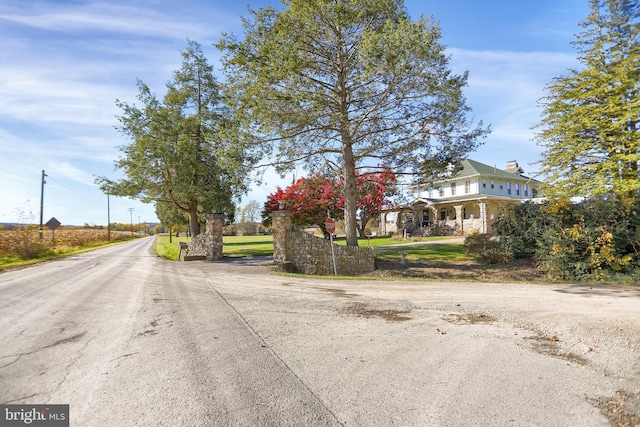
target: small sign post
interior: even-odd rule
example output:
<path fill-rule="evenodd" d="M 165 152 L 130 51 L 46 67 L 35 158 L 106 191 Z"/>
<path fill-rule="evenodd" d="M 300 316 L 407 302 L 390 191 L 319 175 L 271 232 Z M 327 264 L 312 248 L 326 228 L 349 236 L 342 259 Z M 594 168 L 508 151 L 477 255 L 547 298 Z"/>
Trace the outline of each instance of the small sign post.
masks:
<path fill-rule="evenodd" d="M 62 224 L 54 217 L 53 217 L 48 221 L 47 221 L 45 225 L 52 231 L 52 241 L 55 240 L 55 234 L 54 236 L 55 229 L 56 229 Z"/>
<path fill-rule="evenodd" d="M 337 270 L 333 240 L 333 234 L 335 231 L 335 221 L 333 218 L 329 217 L 325 222 L 325 228 L 330 235 L 331 248 L 334 271 L 334 275 L 338 276 L 337 275 Z"/>

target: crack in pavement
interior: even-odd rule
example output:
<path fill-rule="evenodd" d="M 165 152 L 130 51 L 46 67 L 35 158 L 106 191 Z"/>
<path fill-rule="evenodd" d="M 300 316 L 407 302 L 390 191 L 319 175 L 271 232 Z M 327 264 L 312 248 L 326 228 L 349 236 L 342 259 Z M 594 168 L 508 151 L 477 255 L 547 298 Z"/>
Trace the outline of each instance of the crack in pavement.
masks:
<path fill-rule="evenodd" d="M 60 390 L 63 385 L 66 381 L 70 373 L 71 367 L 77 363 L 77 362 L 82 356 L 83 351 L 87 348 L 91 341 L 92 341 L 97 337 L 90 337 L 84 344 L 77 352 L 77 357 L 64 367 L 65 371 L 64 376 L 58 384 L 56 388 L 51 392 L 48 400 L 50 400 L 53 395 Z M 79 335 L 81 337 L 85 335 L 87 331 L 70 338 L 74 338 Z M 60 341 L 72 342 L 68 340 L 62 340 Z M 75 339 L 76 342 L 79 338 Z"/>
<path fill-rule="evenodd" d="M 30 355 L 46 349 L 54 347 L 60 345 L 72 342 L 75 342 L 81 339 L 86 333 L 86 331 L 79 334 L 77 334 L 71 337 L 59 340 L 49 345 L 27 352 L 3 356 L 0 356 L 0 359 L 8 358 L 12 357 L 16 357 L 16 359 L 6 365 L 0 366 L 0 369 L 3 369 L 15 363 L 23 356 Z"/>

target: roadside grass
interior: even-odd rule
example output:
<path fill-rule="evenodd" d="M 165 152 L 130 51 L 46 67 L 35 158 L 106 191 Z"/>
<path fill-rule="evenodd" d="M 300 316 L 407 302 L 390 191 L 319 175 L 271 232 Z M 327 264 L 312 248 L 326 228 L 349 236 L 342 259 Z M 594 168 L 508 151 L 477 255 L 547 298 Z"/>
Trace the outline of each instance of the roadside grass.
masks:
<path fill-rule="evenodd" d="M 164 258 L 171 260 L 177 260 L 179 256 L 180 247 L 179 246 L 179 242 L 187 242 L 191 240 L 189 237 L 183 236 L 178 237 L 174 236 L 170 237 L 169 235 L 157 235 L 154 246 L 154 250 L 157 255 Z"/>

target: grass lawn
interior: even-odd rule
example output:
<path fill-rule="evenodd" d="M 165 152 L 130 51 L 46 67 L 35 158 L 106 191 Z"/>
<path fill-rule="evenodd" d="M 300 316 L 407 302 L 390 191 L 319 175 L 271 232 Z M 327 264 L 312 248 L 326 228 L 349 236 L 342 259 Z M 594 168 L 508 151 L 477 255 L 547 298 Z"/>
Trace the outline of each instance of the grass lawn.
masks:
<path fill-rule="evenodd" d="M 223 255 L 231 257 L 245 257 L 273 255 L 273 239 L 271 235 L 267 236 L 223 236 Z M 156 239 L 155 250 L 158 255 L 171 260 L 177 260 L 179 255 L 179 242 L 187 242 L 191 240 L 186 237 L 182 237 L 177 238 L 174 236 L 170 244 L 168 235 L 159 235 Z"/>
<path fill-rule="evenodd" d="M 258 236 L 223 236 L 223 255 L 233 257 L 266 256 L 273 254 L 273 237 L 270 235 L 262 235 Z"/>
<path fill-rule="evenodd" d="M 445 242 L 426 245 L 411 245 L 386 249 L 382 249 L 376 250 L 376 258 L 391 261 L 397 261 L 402 259 L 401 251 L 405 253 L 406 259 L 414 261 L 422 259 L 437 260 L 472 260 L 472 257 L 465 255 L 464 247 L 462 243 L 443 243 Z"/>
<path fill-rule="evenodd" d="M 435 243 L 428 245 L 409 245 L 385 249 L 376 249 L 377 258 L 393 261 L 402 259 L 401 252 L 406 252 L 406 260 L 430 259 L 435 260 L 447 259 L 451 260 L 472 259 L 464 254 L 462 243 L 448 243 L 445 237 L 431 237 L 413 241 L 442 241 L 442 243 Z M 223 255 L 230 257 L 268 256 L 273 254 L 273 239 L 271 235 L 265 236 L 223 236 Z M 169 236 L 159 235 L 156 239 L 155 249 L 157 254 L 171 260 L 178 260 L 179 250 L 179 242 L 185 242 L 189 240 L 185 237 L 173 238 L 173 242 L 169 244 Z M 358 244 L 363 247 L 374 247 L 396 245 L 409 242 L 386 237 L 375 237 L 370 239 L 361 239 Z M 333 241 L 339 245 L 346 245 L 344 237 L 338 237 Z"/>

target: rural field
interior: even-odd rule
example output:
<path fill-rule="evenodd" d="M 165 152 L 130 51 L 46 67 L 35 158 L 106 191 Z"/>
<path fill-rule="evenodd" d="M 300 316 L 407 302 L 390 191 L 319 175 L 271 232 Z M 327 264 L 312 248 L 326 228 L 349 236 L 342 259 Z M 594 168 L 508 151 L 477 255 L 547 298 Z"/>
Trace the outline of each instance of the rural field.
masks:
<path fill-rule="evenodd" d="M 133 237 L 129 231 L 110 231 L 110 240 L 108 240 L 107 230 L 91 229 L 59 229 L 54 232 L 45 229 L 40 240 L 38 226 L 32 225 L 8 230 L 0 230 L 0 269 L 25 263 L 54 258 L 119 241 L 129 240 Z"/>

